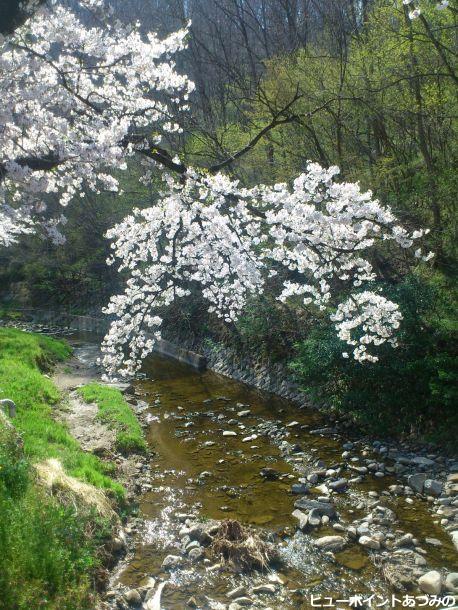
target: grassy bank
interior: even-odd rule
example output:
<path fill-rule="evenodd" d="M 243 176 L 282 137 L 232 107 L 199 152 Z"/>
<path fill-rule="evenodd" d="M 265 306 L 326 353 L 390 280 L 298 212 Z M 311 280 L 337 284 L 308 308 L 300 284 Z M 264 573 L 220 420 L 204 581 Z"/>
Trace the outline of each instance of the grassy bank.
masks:
<path fill-rule="evenodd" d="M 99 563 L 99 548 L 109 529 L 109 521 L 96 515 L 93 509 L 79 505 L 61 490 L 57 498 L 50 496 L 38 482 L 33 464 L 49 458 L 57 458 L 68 474 L 90 483 L 119 498 L 124 494 L 123 488 L 109 477 L 111 467 L 94 456 L 83 452 L 64 426 L 53 419 L 52 413 L 59 399 L 59 392 L 45 373 L 55 362 L 64 360 L 72 352 L 64 342 L 12 329 L 0 328 L 0 398 L 11 398 L 17 405 L 17 416 L 14 420 L 14 429 L 10 429 L 0 420 L 0 610 L 25 610 L 43 608 L 54 610 L 88 610 L 94 608 L 94 576 Z"/>
<path fill-rule="evenodd" d="M 116 431 L 116 446 L 119 451 L 127 454 L 133 452 L 142 452 L 146 451 L 146 445 L 140 424 L 122 394 L 118 389 L 109 387 L 96 383 L 91 383 L 79 389 L 78 392 L 85 401 L 89 403 L 96 403 L 98 406 L 100 420 Z"/>
<path fill-rule="evenodd" d="M 108 522 L 87 510 L 80 509 L 76 512 L 72 502 L 65 503 L 50 496 L 37 484 L 35 474 L 30 462 L 25 456 L 16 435 L 0 423 L 0 608 L 4 610 L 26 610 L 42 608 L 52 610 L 89 610 L 94 608 L 93 575 L 99 564 L 98 549 L 109 530 Z"/>
<path fill-rule="evenodd" d="M 112 472 L 110 464 L 103 462 L 93 455 L 82 451 L 77 441 L 70 435 L 65 426 L 52 418 L 52 411 L 59 399 L 59 392 L 51 380 L 44 375 L 43 371 L 49 370 L 53 362 L 62 361 L 72 353 L 67 344 L 44 336 L 8 328 L 0 329 L 0 398 L 10 398 L 17 404 L 17 416 L 14 423 L 23 438 L 25 455 L 33 462 L 55 457 L 61 462 L 67 473 L 115 495 L 120 499 L 124 493 L 123 488 L 109 477 Z"/>

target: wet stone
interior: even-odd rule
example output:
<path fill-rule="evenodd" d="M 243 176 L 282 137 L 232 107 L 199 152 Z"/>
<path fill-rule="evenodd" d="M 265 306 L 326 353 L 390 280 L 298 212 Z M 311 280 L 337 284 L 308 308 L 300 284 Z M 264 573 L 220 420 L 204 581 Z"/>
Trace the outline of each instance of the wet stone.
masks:
<path fill-rule="evenodd" d="M 240 586 L 230 591 L 226 594 L 229 599 L 234 599 L 239 597 L 244 596 L 247 594 L 247 590 L 245 586 Z"/>
<path fill-rule="evenodd" d="M 426 479 L 423 486 L 423 490 L 425 494 L 435 496 L 440 496 L 442 492 L 443 488 L 443 486 L 441 482 L 437 480 L 431 479 Z"/>
<path fill-rule="evenodd" d="M 342 492 L 346 490 L 348 486 L 348 482 L 346 478 L 341 478 L 336 481 L 335 481 L 328 483 L 328 487 L 332 490 L 338 492 Z"/>
<path fill-rule="evenodd" d="M 203 558 L 204 556 L 204 552 L 201 547 L 198 547 L 191 549 L 188 554 L 189 558 L 194 561 L 196 561 Z"/>
<path fill-rule="evenodd" d="M 418 585 L 421 590 L 425 593 L 432 595 L 440 595 L 442 588 L 442 583 L 441 574 L 437 571 L 429 571 L 421 576 L 418 580 Z"/>
<path fill-rule="evenodd" d="M 326 515 L 332 518 L 336 516 L 336 509 L 332 503 L 315 500 L 304 498 L 299 498 L 294 504 L 295 508 L 298 508 L 302 510 L 316 510 L 316 514 L 320 516 Z"/>
<path fill-rule="evenodd" d="M 450 593 L 458 594 L 458 573 L 456 572 L 454 573 L 449 573 L 446 578 L 445 581 L 445 588 L 447 592 L 452 592 Z"/>
<path fill-rule="evenodd" d="M 369 536 L 364 535 L 360 537 L 358 541 L 360 545 L 366 548 L 374 550 L 379 550 L 381 545 L 379 541 Z"/>
<path fill-rule="evenodd" d="M 436 547 L 440 547 L 442 546 L 442 542 L 439 540 L 435 538 L 426 537 L 424 540 L 426 544 Z"/>
<path fill-rule="evenodd" d="M 182 557 L 174 555 L 167 555 L 163 561 L 162 564 L 162 568 L 165 569 L 172 569 L 182 563 Z"/>
<path fill-rule="evenodd" d="M 298 525 L 299 529 L 304 530 L 307 526 L 309 517 L 303 512 L 298 509 L 297 508 L 294 512 L 293 510 L 292 516 L 298 520 Z"/>
<path fill-rule="evenodd" d="M 243 596 L 245 597 L 239 597 L 235 599 L 234 600 L 234 604 L 235 604 L 240 607 L 244 607 L 251 606 L 253 603 L 251 599 L 247 597 Z M 231 603 L 230 608 L 232 605 Z"/>
<path fill-rule="evenodd" d="M 260 471 L 260 476 L 267 480 L 276 480 L 280 477 L 281 473 L 272 468 L 268 467 L 264 468 Z"/>
<path fill-rule="evenodd" d="M 309 492 L 309 488 L 306 484 L 302 483 L 297 483 L 299 484 L 293 484 L 291 488 L 291 492 L 294 494 L 306 494 Z"/>
<path fill-rule="evenodd" d="M 252 592 L 255 594 L 273 594 L 277 591 L 275 585 L 271 584 L 262 584 L 254 587 L 253 586 Z"/>
<path fill-rule="evenodd" d="M 322 550 L 326 550 L 336 551 L 341 550 L 345 547 L 346 541 L 342 536 L 334 535 L 336 536 L 326 536 L 319 538 L 314 541 L 314 546 Z"/>
<path fill-rule="evenodd" d="M 124 594 L 124 598 L 129 605 L 134 606 L 138 606 L 142 602 L 140 594 L 136 589 L 133 589 L 128 591 Z"/>

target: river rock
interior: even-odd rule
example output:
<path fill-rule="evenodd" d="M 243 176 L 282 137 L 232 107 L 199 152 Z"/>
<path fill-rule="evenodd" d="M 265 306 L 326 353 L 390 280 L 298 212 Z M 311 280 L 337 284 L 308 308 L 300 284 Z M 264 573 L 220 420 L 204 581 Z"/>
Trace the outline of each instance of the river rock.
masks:
<path fill-rule="evenodd" d="M 413 546 L 413 535 L 409 533 L 407 533 L 397 540 L 395 541 L 394 546 L 398 548 L 402 548 L 409 547 Z"/>
<path fill-rule="evenodd" d="M 411 463 L 419 466 L 426 467 L 430 467 L 435 465 L 435 461 L 429 458 L 428 458 L 421 456 L 415 456 L 411 461 Z"/>
<path fill-rule="evenodd" d="M 345 547 L 346 541 L 342 536 L 334 535 L 336 536 L 330 535 L 331 536 L 326 536 L 316 539 L 313 544 L 318 548 L 328 551 L 328 550 L 333 551 L 337 551 L 341 550 Z"/>
<path fill-rule="evenodd" d="M 237 433 L 234 431 L 229 430 L 225 430 L 224 432 L 223 430 L 223 437 L 232 437 L 237 436 Z"/>
<path fill-rule="evenodd" d="M 250 408 L 245 410 L 242 410 L 237 413 L 237 416 L 240 417 L 244 417 L 248 416 L 251 412 Z"/>
<path fill-rule="evenodd" d="M 436 538 L 426 537 L 424 540 L 426 544 L 437 547 L 441 547 L 442 546 L 442 542 Z"/>
<path fill-rule="evenodd" d="M 231 609 L 231 606 L 235 605 L 239 608 L 243 607 L 250 606 L 253 604 L 252 600 L 248 597 L 243 597 L 235 598 L 233 604 L 230 604 L 229 609 Z"/>
<path fill-rule="evenodd" d="M 255 594 L 261 594 L 265 593 L 270 594 L 275 594 L 276 590 L 276 589 L 275 585 L 271 584 L 263 584 L 253 587 L 252 592 Z"/>
<path fill-rule="evenodd" d="M 229 599 L 235 599 L 235 598 L 244 596 L 247 594 L 247 590 L 245 586 L 240 586 L 230 591 L 226 594 Z"/>
<path fill-rule="evenodd" d="M 303 512 L 298 509 L 297 509 L 293 511 L 292 516 L 298 520 L 298 526 L 300 530 L 302 530 L 306 529 L 308 521 L 308 516 Z"/>
<path fill-rule="evenodd" d="M 322 518 L 320 512 L 316 509 L 312 509 L 308 514 L 308 524 L 313 527 L 315 527 L 320 526 L 322 522 L 321 520 Z"/>
<path fill-rule="evenodd" d="M 366 548 L 367 548 L 375 550 L 379 550 L 381 545 L 380 546 L 380 542 L 369 536 L 365 535 L 364 535 L 360 537 L 358 541 L 360 545 Z"/>
<path fill-rule="evenodd" d="M 166 556 L 162 563 L 162 568 L 165 569 L 170 569 L 177 566 L 181 563 L 182 563 L 182 558 L 179 556 L 173 555 L 171 554 Z"/>
<path fill-rule="evenodd" d="M 417 493 L 422 493 L 424 484 L 428 476 L 424 473 L 416 473 L 411 475 L 407 479 L 408 485 Z"/>
<path fill-rule="evenodd" d="M 142 600 L 140 594 L 137 589 L 133 589 L 128 591 L 124 594 L 124 598 L 127 603 L 132 606 L 136 606 L 140 605 Z"/>
<path fill-rule="evenodd" d="M 196 561 L 204 557 L 204 552 L 201 547 L 195 547 L 197 548 L 193 548 L 189 551 L 188 555 L 191 560 Z"/>
<path fill-rule="evenodd" d="M 445 587 L 446 591 L 451 593 L 458 594 L 458 573 L 456 572 L 454 573 L 449 573 L 446 578 L 445 581 Z"/>
<path fill-rule="evenodd" d="M 264 467 L 266 468 L 261 469 L 260 473 L 261 477 L 262 477 L 267 480 L 277 480 L 280 476 L 281 473 L 272 468 L 268 467 Z"/>
<path fill-rule="evenodd" d="M 359 474 L 367 474 L 368 470 L 369 469 L 365 466 L 356 466 L 352 465 L 350 468 Z"/>
<path fill-rule="evenodd" d="M 317 513 L 320 517 L 326 515 L 332 518 L 336 516 L 336 510 L 334 506 L 331 502 L 325 502 L 304 498 L 299 498 L 294 504 L 295 508 L 310 511 L 316 509 Z"/>
<path fill-rule="evenodd" d="M 433 595 L 440 595 L 442 588 L 442 582 L 441 575 L 438 571 L 432 570 L 422 575 L 418 580 L 418 585 L 421 590 L 425 593 Z"/>
<path fill-rule="evenodd" d="M 441 495 L 443 489 L 443 485 L 440 481 L 432 479 L 426 479 L 424 483 L 423 490 L 426 495 L 439 496 Z"/>
<path fill-rule="evenodd" d="M 293 484 L 291 488 L 291 492 L 294 494 L 305 494 L 309 493 L 309 488 L 306 484 L 302 483 L 295 483 L 297 484 Z"/>
<path fill-rule="evenodd" d="M 452 541 L 457 551 L 458 551 L 458 530 L 454 530 L 456 531 L 452 531 L 450 535 L 451 535 Z"/>
<path fill-rule="evenodd" d="M 332 482 L 328 482 L 328 487 L 332 490 L 337 492 L 341 492 L 345 491 L 348 486 L 348 482 L 346 478 L 341 478 L 337 480 Z"/>
<path fill-rule="evenodd" d="M 194 548 L 200 548 L 200 544 L 198 540 L 190 540 L 185 546 L 185 550 L 188 552 Z M 189 538 L 189 536 L 185 537 L 188 538 Z"/>
<path fill-rule="evenodd" d="M 196 541 L 201 544 L 205 545 L 209 544 L 212 540 L 212 538 L 208 531 L 208 526 L 201 524 L 196 524 L 188 529 L 187 534 L 192 541 Z"/>

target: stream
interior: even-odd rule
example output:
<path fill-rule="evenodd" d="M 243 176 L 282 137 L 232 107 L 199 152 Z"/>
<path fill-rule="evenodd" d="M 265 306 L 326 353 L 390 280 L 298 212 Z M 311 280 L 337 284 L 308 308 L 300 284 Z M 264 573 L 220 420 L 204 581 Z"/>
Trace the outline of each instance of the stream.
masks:
<path fill-rule="evenodd" d="M 126 398 L 148 423 L 145 433 L 153 454 L 148 469 L 148 482 L 139 498 L 140 520 L 134 529 L 135 549 L 113 572 L 110 587 L 143 590 L 153 579 L 168 582 L 161 597 L 163 610 L 189 608 L 235 609 L 245 606 L 268 609 L 304 609 L 326 606 L 326 598 L 333 598 L 333 607 L 350 608 L 349 597 L 376 595 L 391 601 L 385 607 L 393 607 L 391 595 L 402 597 L 395 580 L 407 568 L 411 595 L 423 595 L 415 586 L 419 576 L 429 570 L 440 570 L 443 575 L 457 571 L 457 552 L 448 534 L 431 511 L 434 500 L 404 492 L 405 478 L 396 473 L 400 457 L 392 458 L 378 442 L 372 444 L 335 434 L 320 413 L 254 389 L 210 371 L 199 372 L 185 364 L 154 354 L 144 367 L 143 378 L 135 380 Z M 269 572 L 237 573 L 205 552 L 192 558 L 184 549 L 189 542 L 188 530 L 193 524 L 232 519 L 258 529 L 274 543 L 281 558 Z M 298 520 L 292 515 L 295 503 L 300 499 L 330 501 L 337 510 L 338 519 L 322 520 L 319 526 L 298 530 Z M 338 535 L 347 537 L 343 550 L 319 548 L 313 543 L 319 538 Z M 82 361 L 94 358 L 94 346 L 82 345 L 75 350 Z M 357 541 L 363 533 L 379 541 L 379 549 L 365 548 Z M 348 483 L 334 492 L 324 486 L 344 477 Z M 227 593 L 241 586 L 238 603 L 232 603 Z M 163 560 L 171 555 L 180 559 L 174 566 L 163 567 Z M 383 577 L 383 567 L 388 562 L 393 568 L 391 581 Z M 307 493 L 291 493 L 295 484 L 298 492 L 306 483 Z M 438 457 L 436 472 L 441 473 L 443 458 Z"/>

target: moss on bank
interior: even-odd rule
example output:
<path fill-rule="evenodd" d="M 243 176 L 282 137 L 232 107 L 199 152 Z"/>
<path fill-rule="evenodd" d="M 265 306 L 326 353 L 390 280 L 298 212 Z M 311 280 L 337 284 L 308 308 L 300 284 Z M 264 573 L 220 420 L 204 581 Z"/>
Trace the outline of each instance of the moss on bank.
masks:
<path fill-rule="evenodd" d="M 131 408 L 124 398 L 122 394 L 118 389 L 106 386 L 96 383 L 91 383 L 77 390 L 86 402 L 97 404 L 99 411 L 99 419 L 116 431 L 116 446 L 119 451 L 126 454 L 134 452 L 146 452 L 146 445 L 141 427 Z"/>

